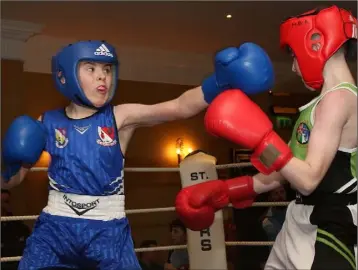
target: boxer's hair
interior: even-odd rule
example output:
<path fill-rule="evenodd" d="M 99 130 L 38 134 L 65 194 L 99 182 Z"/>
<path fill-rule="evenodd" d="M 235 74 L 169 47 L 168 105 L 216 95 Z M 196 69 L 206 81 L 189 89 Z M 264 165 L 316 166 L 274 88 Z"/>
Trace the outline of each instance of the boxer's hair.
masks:
<path fill-rule="evenodd" d="M 145 240 L 141 242 L 140 247 L 141 248 L 146 248 L 154 246 L 158 246 L 158 244 L 156 240 Z M 142 258 L 144 252 L 140 252 L 142 253 L 139 253 L 139 257 Z"/>
<path fill-rule="evenodd" d="M 6 194 L 11 195 L 10 191 L 5 189 L 1 189 L 1 194 Z"/>
<path fill-rule="evenodd" d="M 334 5 L 320 5 L 313 8 L 311 9 L 312 11 L 311 15 L 315 15 L 319 13 L 321 11 Z M 287 16 L 284 17 L 282 21 L 283 22 L 289 19 L 294 18 L 306 16 L 304 13 L 308 12 L 306 8 L 305 9 L 298 13 L 298 14 Z"/>
<path fill-rule="evenodd" d="M 176 219 L 171 222 L 169 228 L 170 226 L 170 230 L 171 232 L 174 227 L 179 228 L 181 228 L 185 234 L 186 232 L 186 228 L 183 222 L 179 219 Z"/>
<path fill-rule="evenodd" d="M 145 240 L 141 242 L 140 247 L 141 248 L 143 248 L 153 246 L 158 246 L 157 241 L 155 240 Z"/>

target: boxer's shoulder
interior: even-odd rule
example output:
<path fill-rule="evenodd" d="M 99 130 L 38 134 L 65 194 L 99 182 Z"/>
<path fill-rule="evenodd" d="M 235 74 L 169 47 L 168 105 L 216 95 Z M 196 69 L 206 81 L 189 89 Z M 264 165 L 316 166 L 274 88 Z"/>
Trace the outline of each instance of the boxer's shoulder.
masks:
<path fill-rule="evenodd" d="M 314 129 L 326 134 L 330 129 L 329 133 L 332 141 L 335 133 L 340 135 L 339 143 L 340 147 L 348 148 L 352 148 L 356 147 L 357 130 L 357 94 L 349 88 L 344 88 L 338 87 L 324 93 L 318 103 L 312 115 L 315 125 Z"/>
<path fill-rule="evenodd" d="M 58 109 L 47 110 L 43 112 L 42 111 L 41 117 L 43 118 L 48 115 L 64 115 L 65 113 L 65 109 L 63 108 L 56 108 Z"/>
<path fill-rule="evenodd" d="M 326 92 L 321 99 L 317 107 L 323 109 L 327 110 L 331 110 L 335 108 L 341 112 L 341 113 L 349 115 L 355 112 L 356 114 L 357 101 L 356 103 L 357 91 L 353 86 L 349 88 L 342 86 L 343 87 L 338 87 L 329 91 Z"/>
<path fill-rule="evenodd" d="M 137 109 L 139 109 L 138 104 L 132 103 L 127 103 L 125 104 L 121 104 L 113 107 L 113 112 L 118 130 L 120 130 L 127 129 L 132 127 L 135 128 L 129 119 L 133 119 L 138 118 L 141 112 Z"/>
<path fill-rule="evenodd" d="M 65 116 L 65 112 L 64 108 L 60 108 L 62 109 L 57 109 L 49 110 L 42 112 L 40 116 L 39 115 L 38 120 L 42 122 L 43 123 L 56 121 L 60 118 L 64 116 Z"/>
<path fill-rule="evenodd" d="M 126 120 L 127 116 L 130 112 L 129 107 L 128 109 L 128 104 L 121 104 L 113 107 L 113 112 L 118 130 L 122 129 L 124 126 L 125 118 Z"/>

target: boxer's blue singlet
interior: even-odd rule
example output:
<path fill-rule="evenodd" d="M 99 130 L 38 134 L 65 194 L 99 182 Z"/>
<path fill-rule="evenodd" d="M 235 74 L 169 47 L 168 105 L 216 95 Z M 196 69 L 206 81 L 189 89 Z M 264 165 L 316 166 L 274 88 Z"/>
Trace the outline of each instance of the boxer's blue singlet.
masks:
<path fill-rule="evenodd" d="M 71 119 L 67 117 L 64 109 L 49 111 L 43 115 L 42 121 L 49 133 L 45 150 L 51 155 L 51 162 L 48 170 L 49 182 L 49 189 L 58 191 L 67 194 L 90 195 L 99 197 L 113 195 L 124 196 L 123 175 L 124 158 L 121 151 L 115 119 L 112 105 L 107 105 L 91 116 L 83 119 Z M 108 221 L 61 216 L 42 212 L 37 221 L 32 235 L 28 238 L 26 248 L 18 269 L 45 269 L 55 267 L 78 269 L 121 269 L 136 270 L 140 268 L 135 252 L 127 218 L 113 219 Z M 72 206 L 76 206 L 76 202 L 71 202 Z M 81 211 L 77 210 L 77 214 L 81 216 Z"/>

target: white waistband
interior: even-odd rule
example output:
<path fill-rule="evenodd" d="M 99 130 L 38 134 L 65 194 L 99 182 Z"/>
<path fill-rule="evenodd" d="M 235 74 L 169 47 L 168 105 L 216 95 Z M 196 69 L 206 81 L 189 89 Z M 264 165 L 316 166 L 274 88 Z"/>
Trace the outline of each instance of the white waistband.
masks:
<path fill-rule="evenodd" d="M 125 195 L 95 196 L 71 194 L 64 193 L 53 190 L 50 190 L 47 206 L 42 210 L 45 212 L 54 215 L 78 218 L 100 220 L 109 221 L 107 220 L 118 219 L 125 217 Z"/>

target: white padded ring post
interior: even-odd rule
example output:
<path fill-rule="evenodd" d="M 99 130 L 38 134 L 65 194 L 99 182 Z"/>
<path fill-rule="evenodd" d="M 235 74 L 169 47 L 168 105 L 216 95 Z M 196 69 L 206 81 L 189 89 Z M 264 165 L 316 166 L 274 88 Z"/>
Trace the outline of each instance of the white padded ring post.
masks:
<path fill-rule="evenodd" d="M 223 219 L 223 214 L 221 210 L 215 213 L 215 220 L 213 224 L 210 228 L 198 232 L 187 229 L 187 242 L 189 257 L 190 269 L 210 269 L 214 270 L 223 269 L 227 269 L 225 238 Z M 180 172 L 182 187 L 186 187 L 195 184 L 216 179 L 218 178 L 216 168 L 216 158 L 202 152 L 198 152 L 185 158 L 180 165 Z"/>

